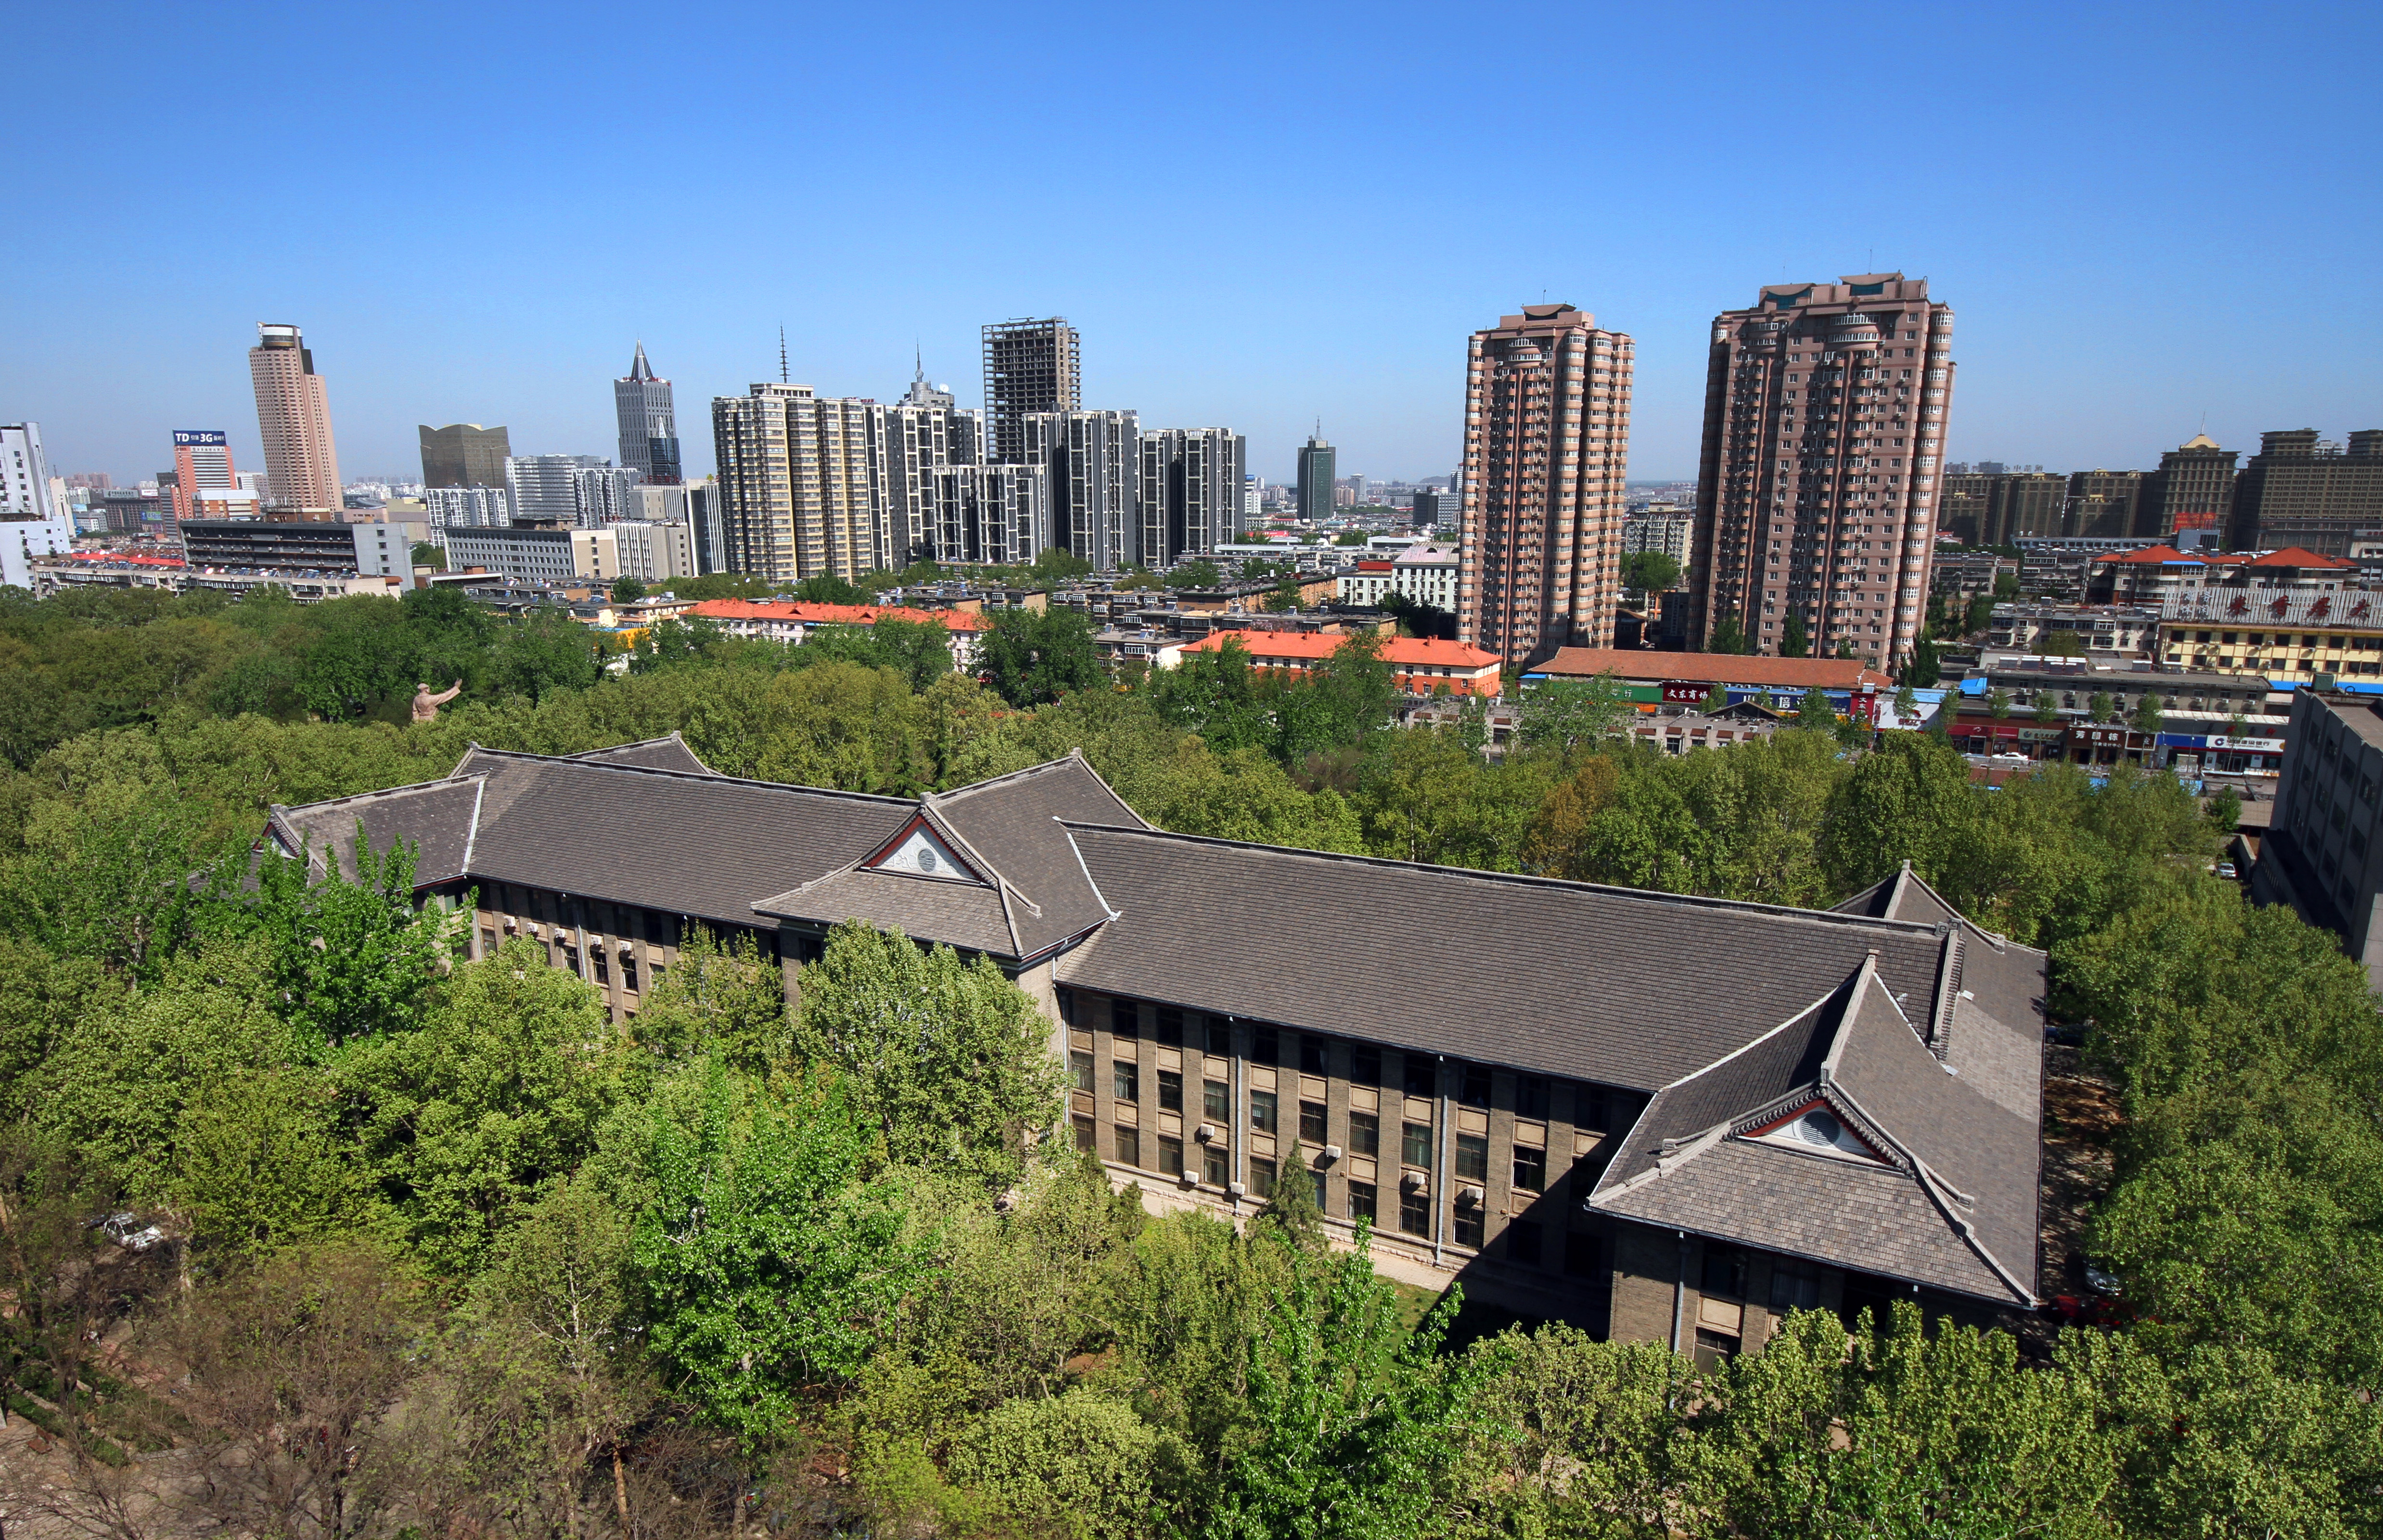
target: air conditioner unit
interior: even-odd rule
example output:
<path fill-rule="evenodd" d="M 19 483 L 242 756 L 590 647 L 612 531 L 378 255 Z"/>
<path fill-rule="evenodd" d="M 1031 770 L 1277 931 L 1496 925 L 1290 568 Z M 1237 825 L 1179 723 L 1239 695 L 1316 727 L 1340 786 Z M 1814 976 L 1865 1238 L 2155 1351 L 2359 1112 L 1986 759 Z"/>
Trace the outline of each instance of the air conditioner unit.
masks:
<path fill-rule="evenodd" d="M 1218 1136 L 1218 1131 L 1215 1126 L 1204 1124 L 1198 1127 L 1194 1136 L 1195 1140 L 1200 1142 L 1213 1142 Z"/>
<path fill-rule="evenodd" d="M 1321 1158 L 1325 1163 L 1337 1162 L 1342 1158 L 1342 1148 L 1335 1143 L 1324 1148 Z"/>
<path fill-rule="evenodd" d="M 1486 1196 L 1482 1188 L 1475 1186 L 1467 1186 L 1460 1189 L 1456 1196 L 1457 1202 L 1461 1205 L 1477 1207 L 1483 1202 Z"/>
<path fill-rule="evenodd" d="M 1236 1181 L 1228 1184 L 1228 1191 L 1230 1196 L 1237 1199 L 1245 1195 L 1246 1191 L 1245 1184 Z"/>
<path fill-rule="evenodd" d="M 1200 1179 L 1197 1172 L 1186 1170 L 1179 1175 L 1179 1184 L 1185 1189 L 1197 1188 Z"/>
<path fill-rule="evenodd" d="M 1429 1184 L 1427 1176 L 1424 1171 L 1410 1169 L 1401 1174 L 1401 1186 L 1409 1190 L 1419 1193 L 1428 1192 Z"/>

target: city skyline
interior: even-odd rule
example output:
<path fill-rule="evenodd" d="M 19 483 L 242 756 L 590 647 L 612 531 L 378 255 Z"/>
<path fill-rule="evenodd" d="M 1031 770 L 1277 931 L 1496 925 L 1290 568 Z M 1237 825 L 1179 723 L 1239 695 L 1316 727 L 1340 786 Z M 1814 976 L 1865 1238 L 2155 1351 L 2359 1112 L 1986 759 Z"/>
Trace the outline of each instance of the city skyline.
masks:
<path fill-rule="evenodd" d="M 800 51 L 761 45 L 716 57 L 719 36 L 770 37 L 762 13 L 639 31 L 634 57 L 611 47 L 603 16 L 511 6 L 472 13 L 474 51 L 438 49 L 438 24 L 233 4 L 183 43 L 189 70 L 233 79 L 265 56 L 292 77 L 404 80 L 428 117 L 392 117 L 370 92 L 340 94 L 297 141 L 222 94 L 173 93 L 137 117 L 78 110 L 81 91 L 117 64 L 106 33 L 61 10 L 30 15 L 18 35 L 20 199 L 41 214 L 0 256 L 17 313 L 2 417 L 42 420 L 60 468 L 145 477 L 173 427 L 228 423 L 239 463 L 265 463 L 234 351 L 260 316 L 300 323 L 338 389 L 340 462 L 361 475 L 403 471 L 420 423 L 505 423 L 525 452 L 617 454 L 610 390 L 639 338 L 693 402 L 774 379 L 783 323 L 796 378 L 826 396 L 898 399 L 916 347 L 966 405 L 980 405 L 979 328 L 1011 316 L 1065 315 L 1082 336 L 1082 401 L 1157 423 L 1229 423 L 1248 438 L 1250 469 L 1281 483 L 1317 417 L 1346 470 L 1386 480 L 1445 474 L 1461 453 L 1463 340 L 1483 316 L 1568 301 L 1637 339 L 1632 478 L 1686 479 L 1697 461 L 1709 318 L 1758 285 L 1895 268 L 1961 297 L 1966 394 L 1946 458 L 2145 469 L 2198 431 L 2247 454 L 2264 431 L 2316 425 L 2337 433 L 2383 420 L 2383 385 L 2366 366 L 2383 328 L 2361 290 L 2377 258 L 2373 102 L 2356 78 L 2383 25 L 2368 8 L 2306 7 L 2291 26 L 2247 27 L 2215 6 L 1898 16 L 1895 45 L 1946 63 L 1931 106 L 1928 178 L 1892 198 L 1815 197 L 1810 180 L 1748 179 L 1776 125 L 1758 94 L 1710 88 L 1712 46 L 1754 38 L 1780 79 L 1831 79 L 1846 66 L 1821 31 L 1780 37 L 1768 12 L 1723 6 L 1646 15 L 1510 6 L 1458 14 L 1407 8 L 1352 30 L 1323 15 L 1220 14 L 1216 39 L 1242 61 L 1217 92 L 1179 96 L 1120 89 L 1166 35 L 1161 17 L 1016 27 L 953 7 L 903 81 L 923 110 L 889 114 L 879 60 L 903 55 L 916 19 L 843 11 L 805 29 Z M 1194 162 L 1234 215 L 1223 239 L 1180 242 L 1137 220 L 1113 179 L 1054 177 L 1032 219 L 1006 218 L 1015 190 L 946 147 L 957 123 L 996 142 L 1057 110 L 1077 132 L 1149 163 Z M 1491 153 L 1512 105 L 1453 124 L 1424 105 L 1510 65 L 1516 38 L 1576 35 L 1601 59 L 1599 110 L 1555 118 L 1528 157 Z M 560 133 L 584 102 L 697 75 L 723 105 L 793 90 L 833 150 L 804 194 L 728 112 Z M 565 188 L 670 189 L 665 209 L 744 210 L 735 250 L 689 225 L 655 242 L 622 228 L 591 240 Z M 441 218 L 475 240 L 438 239 L 388 189 L 439 185 Z M 2229 112 L 2162 83 L 2203 75 L 2223 37 Z M 205 241 L 126 240 L 109 221 L 137 213 L 145 226 L 208 229 Z M 1352 99 L 1303 89 L 1319 56 L 1360 82 Z M 1031 61 L 1054 84 L 1030 106 L 1001 84 Z M 1549 198 L 1548 171 L 1582 166 L 1595 191 Z M 2125 77 L 2081 92 L 2077 72 L 2123 55 Z M 712 470 L 708 433 L 684 434 L 688 474 Z M 825 203 L 846 214 L 826 231 L 799 211 Z M 549 67 L 528 82 L 504 62 L 533 54 Z M 2266 233 L 2288 220 L 2297 234 L 2288 257 Z M 2104 317 L 2114 290 L 2129 299 L 2125 326 Z"/>

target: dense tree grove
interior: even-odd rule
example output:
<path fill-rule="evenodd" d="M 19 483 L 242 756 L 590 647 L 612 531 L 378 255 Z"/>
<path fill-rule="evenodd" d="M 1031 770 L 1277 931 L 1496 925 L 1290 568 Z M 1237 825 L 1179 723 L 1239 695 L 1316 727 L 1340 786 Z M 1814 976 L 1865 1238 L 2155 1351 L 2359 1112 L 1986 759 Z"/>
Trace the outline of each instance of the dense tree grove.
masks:
<path fill-rule="evenodd" d="M 43 1464 L 0 1456 L 9 1523 L 119 1540 L 211 1530 L 298 1537 L 800 1534 L 1336 1536 L 2382 1535 L 2383 1016 L 2332 941 L 2205 874 L 2218 827 L 2170 778 L 2050 769 L 1987 793 L 1939 739 L 1855 734 L 1809 710 L 1767 742 L 1667 758 L 1609 736 L 1622 705 L 1594 683 L 1536 696 L 1516 742 L 1493 758 L 1478 711 L 1438 728 L 1391 729 L 1389 671 L 1363 641 L 1288 684 L 1230 647 L 1130 684 L 1104 677 L 1064 615 L 998 633 L 981 678 L 954 671 L 938 628 L 891 626 L 787 648 L 673 625 L 611 669 L 583 634 L 484 615 L 446 596 L 338 601 L 0 598 L 0 1394 L 57 1446 Z M 267 808 L 444 774 L 469 744 L 563 753 L 674 731 L 724 772 L 898 794 L 964 783 L 1079 749 L 1146 817 L 1198 833 L 1788 904 L 1826 904 L 1909 864 L 1981 922 L 2054 952 L 2056 1015 L 2078 1023 L 2125 1107 L 2090 1244 L 2125 1283 L 2125 1320 L 2035 1337 L 1804 1313 L 1760 1354 L 1706 1372 L 1654 1344 L 1607 1344 L 1552 1324 L 1482 1334 L 1455 1296 L 1426 1301 L 1323 1243 L 1302 1170 L 1243 1230 L 1198 1214 L 1152 1218 L 1065 1146 L 1062 1090 L 1031 1004 L 999 971 L 854 925 L 837 931 L 788 1012 L 774 961 L 698 935 L 628 1024 L 521 943 L 464 963 L 440 913 L 412 910 L 406 854 L 315 885 L 249 855 Z M 465 695 L 434 723 L 404 720 L 414 684 L 462 679 Z"/>

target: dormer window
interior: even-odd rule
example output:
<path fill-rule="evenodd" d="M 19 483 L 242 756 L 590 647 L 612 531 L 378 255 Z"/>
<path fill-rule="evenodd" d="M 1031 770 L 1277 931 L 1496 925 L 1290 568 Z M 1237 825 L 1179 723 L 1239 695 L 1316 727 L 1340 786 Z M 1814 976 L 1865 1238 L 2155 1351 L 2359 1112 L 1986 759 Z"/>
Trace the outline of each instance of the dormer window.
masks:
<path fill-rule="evenodd" d="M 1749 1130 L 1747 1137 L 1815 1152 L 1878 1162 L 1885 1157 L 1852 1130 L 1825 1102 L 1814 1102 L 1797 1112 L 1758 1129 Z"/>

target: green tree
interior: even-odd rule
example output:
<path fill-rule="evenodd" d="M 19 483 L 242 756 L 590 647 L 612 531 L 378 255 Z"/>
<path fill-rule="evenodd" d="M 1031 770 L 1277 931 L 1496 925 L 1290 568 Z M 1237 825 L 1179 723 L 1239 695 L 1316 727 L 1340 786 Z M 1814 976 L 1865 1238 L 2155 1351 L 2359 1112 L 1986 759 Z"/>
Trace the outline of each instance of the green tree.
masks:
<path fill-rule="evenodd" d="M 2140 696 L 2129 721 L 2130 728 L 2136 733 L 2145 734 L 2155 734 L 2162 731 L 2164 717 L 2159 697 L 2149 689 L 2145 689 Z"/>
<path fill-rule="evenodd" d="M 1995 575 L 1992 597 L 1995 601 L 2007 602 L 2016 599 L 2019 594 L 2019 580 L 2016 573 L 2002 571 Z"/>
<path fill-rule="evenodd" d="M 1589 680 L 1541 680 L 1523 698 L 1519 733 L 1525 746 L 1555 746 L 1568 762 L 1573 751 L 1593 745 L 1614 733 L 1636 712 L 1633 698 L 1619 676 L 1610 670 Z"/>
<path fill-rule="evenodd" d="M 750 932 L 740 930 L 726 938 L 699 924 L 684 934 L 672 965 L 650 979 L 633 1029 L 636 1038 L 668 1061 L 716 1054 L 736 1072 L 757 1078 L 792 1069 L 796 1060 L 783 970 L 777 962 L 761 955 Z"/>
<path fill-rule="evenodd" d="M 2098 724 L 2110 722 L 2116 716 L 2116 707 L 2112 696 L 2105 692 L 2094 692 L 2089 698 L 2087 714 L 2090 721 Z"/>
<path fill-rule="evenodd" d="M 1676 586 L 1682 574 L 1676 559 L 1661 551 L 1637 551 L 1624 554 L 1621 565 L 1622 583 L 1624 587 L 1646 593 L 1661 592 Z"/>
<path fill-rule="evenodd" d="M 830 574 L 822 573 L 805 578 L 792 586 L 789 597 L 800 602 L 853 606 L 868 605 L 875 597 L 867 590 L 846 579 Z"/>
<path fill-rule="evenodd" d="M 1258 1214 L 1258 1222 L 1268 1226 L 1289 1244 L 1306 1251 L 1321 1254 L 1326 1247 L 1322 1213 L 1317 1197 L 1317 1185 L 1298 1146 L 1294 1145 L 1283 1158 L 1274 1189 Z"/>
<path fill-rule="evenodd" d="M 648 592 L 647 585 L 633 577 L 622 576 L 613 582 L 609 591 L 609 597 L 614 604 L 633 603 L 645 598 Z"/>
<path fill-rule="evenodd" d="M 443 548 L 431 542 L 415 542 L 412 548 L 411 561 L 414 566 L 438 572 L 446 570 Z"/>
<path fill-rule="evenodd" d="M 2085 654 L 2084 642 L 2075 631 L 2058 630 L 2044 633 L 2038 638 L 2037 650 L 2041 655 L 2071 658 L 2082 658 Z"/>
<path fill-rule="evenodd" d="M 2221 787 L 2209 800 L 2207 811 L 2212 828 L 2220 834 L 2229 834 L 2235 832 L 2240 822 L 2241 800 L 2238 792 L 2231 786 Z"/>
<path fill-rule="evenodd" d="M 853 1113 L 868 1121 L 892 1160 L 968 1177 L 997 1189 L 1018 1179 L 1037 1143 L 1058 1127 L 1065 1100 L 1061 1074 L 1049 1051 L 1047 1023 L 1030 1000 L 988 957 L 965 966 L 948 945 L 924 950 L 898 933 L 851 920 L 833 930 L 821 959 L 801 970 L 796 1042 L 811 1062 L 833 1066 L 846 1080 Z"/>
<path fill-rule="evenodd" d="M 1095 688 L 1103 680 L 1090 620 L 1078 610 L 1053 608 L 1042 610 L 1008 610 L 994 614 L 982 638 L 981 666 L 990 685 L 1012 705 L 1022 708 L 1059 699 L 1065 694 Z"/>
<path fill-rule="evenodd" d="M 1942 740 L 1928 734 L 1890 733 L 1855 764 L 1833 789 L 1817 852 L 1834 888 L 1852 892 L 1891 876 L 1905 860 L 1932 886 L 1945 880 L 1948 869 L 1969 850 L 1979 813 L 1966 762 Z"/>
<path fill-rule="evenodd" d="M 999 1406 L 953 1440 L 949 1463 L 953 1479 L 991 1498 L 1001 1514 L 1034 1526 L 1034 1533 L 1097 1540 L 1144 1533 L 1154 1501 L 1154 1466 L 1159 1455 L 1160 1435 L 1123 1399 L 1077 1389 L 1056 1398 L 1016 1399 Z"/>
<path fill-rule="evenodd" d="M 1468 1351 L 1475 1385 L 1463 1457 L 1452 1485 L 1488 1534 L 1612 1536 L 1661 1534 L 1684 1496 L 1702 1496 L 1689 1484 L 1692 1448 L 1681 1411 L 1695 1400 L 1695 1364 L 1658 1343 L 1599 1341 L 1567 1324 L 1550 1324 L 1526 1335 L 1517 1328 L 1477 1342 Z"/>
<path fill-rule="evenodd" d="M 1741 654 L 1748 652 L 1750 647 L 1742 625 L 1735 615 L 1725 616 L 1716 624 L 1706 644 L 1706 650 L 1712 653 Z"/>
<path fill-rule="evenodd" d="M 1809 638 L 1804 620 L 1799 612 L 1791 611 L 1786 620 L 1780 647 L 1780 656 L 1784 658 L 1805 658 L 1809 652 Z"/>
<path fill-rule="evenodd" d="M 1251 667 L 1249 650 L 1239 636 L 1228 635 L 1214 649 L 1187 650 L 1179 667 L 1153 674 L 1149 689 L 1161 718 L 1198 735 L 1213 748 L 1221 751 L 1266 745 L 1274 736 L 1272 711 L 1261 696 L 1260 682 Z"/>
<path fill-rule="evenodd" d="M 1796 726 L 1803 731 L 1834 733 L 1838 723 L 1838 713 L 1825 691 L 1815 687 L 1807 691 L 1800 699 L 1796 713 Z"/>
<path fill-rule="evenodd" d="M 1904 674 L 1904 683 L 1908 685 L 1923 688 L 1935 686 L 1941 679 L 1941 667 L 1934 640 L 1931 636 L 1923 635 L 1916 643 Z"/>
<path fill-rule="evenodd" d="M 1459 1457 L 1458 1428 L 1472 1382 L 1462 1367 L 1435 1362 L 1435 1350 L 1462 1298 L 1455 1287 L 1412 1334 L 1398 1325 L 1396 1295 L 1370 1268 L 1370 1228 L 1361 1225 L 1354 1251 L 1295 1263 L 1247 1351 L 1245 1372 L 1253 1441 L 1225 1467 L 1203 1534 L 1216 1540 L 1322 1540 L 1326 1537 L 1417 1534 L 1430 1511 L 1436 1487 Z"/>
<path fill-rule="evenodd" d="M 2032 704 L 2035 721 L 2043 726 L 2056 725 L 2060 721 L 2060 710 L 2056 696 L 2047 689 L 2035 694 Z"/>
<path fill-rule="evenodd" d="M 1166 586 L 1171 589 L 1208 589 L 1217 587 L 1224 580 L 1216 561 L 1206 558 L 1197 558 L 1178 563 L 1166 573 Z"/>
<path fill-rule="evenodd" d="M 2007 719 L 2012 709 L 2012 703 L 2008 693 L 1998 687 L 1989 688 L 1985 697 L 1985 703 L 1990 716 L 1998 721 Z"/>
<path fill-rule="evenodd" d="M 569 971 L 549 966 L 541 945 L 515 938 L 486 960 L 459 966 L 439 991 L 419 1029 L 364 1040 L 340 1064 L 339 1078 L 354 1119 L 363 1159 L 410 1241 L 443 1271 L 468 1271 L 479 1265 L 496 1238 L 531 1208 L 547 1184 L 570 1173 L 592 1148 L 598 1125 L 617 1096 L 620 1075 L 615 1038 L 593 990 Z"/>
<path fill-rule="evenodd" d="M 202 1247 L 262 1258 L 296 1243 L 329 1240 L 375 1227 L 369 1188 L 335 1127 L 336 1090 L 321 1074 L 291 1066 L 248 1071 L 216 1082 L 188 1108 L 179 1139 L 174 1193 Z"/>
<path fill-rule="evenodd" d="M 788 1435 L 803 1386 L 851 1381 L 908 1290 L 923 1260 L 918 1241 L 907 1237 L 896 1189 L 868 1175 L 875 1130 L 832 1072 L 776 1092 L 712 1061 L 688 1065 L 658 1099 L 643 1159 L 652 1195 L 636 1230 L 635 1264 L 645 1284 L 651 1340 L 687 1394 L 718 1423 L 758 1444 Z"/>
<path fill-rule="evenodd" d="M 233 934 L 259 936 L 270 945 L 280 1014 L 293 1028 L 328 1049 L 356 1039 L 414 1027 L 438 967 L 449 953 L 452 923 L 437 905 L 414 908 L 414 849 L 401 844 L 376 856 L 359 822 L 352 847 L 352 881 L 327 852 L 321 877 L 314 877 L 315 851 L 304 849 L 296 859 L 266 856 L 254 868 L 253 893 L 241 893 L 218 871 L 218 892 L 226 909 L 215 922 Z"/>

